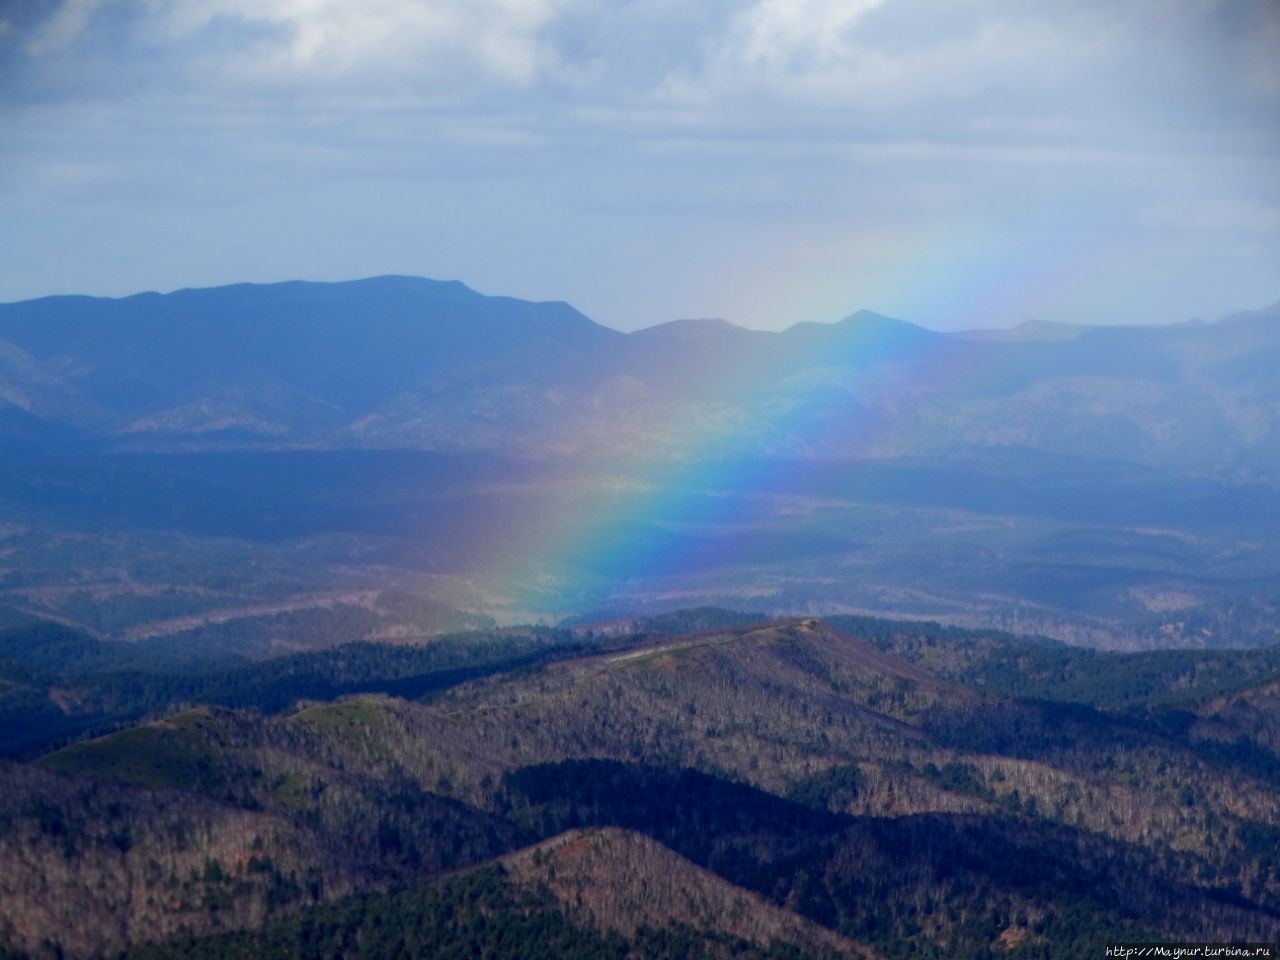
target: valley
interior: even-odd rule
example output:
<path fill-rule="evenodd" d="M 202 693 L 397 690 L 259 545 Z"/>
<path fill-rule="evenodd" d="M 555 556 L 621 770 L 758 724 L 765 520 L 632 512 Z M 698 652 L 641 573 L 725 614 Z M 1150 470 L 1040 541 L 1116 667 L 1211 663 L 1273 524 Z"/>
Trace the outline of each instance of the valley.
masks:
<path fill-rule="evenodd" d="M 404 452 L 346 452 L 113 455 L 15 459 L 0 482 L 0 615 L 53 618 L 106 638 L 194 646 L 255 656 L 352 640 L 443 632 L 493 623 L 553 623 L 578 612 L 641 612 L 714 604 L 774 612 L 853 613 L 919 618 L 1053 636 L 1081 645 L 1121 649 L 1265 644 L 1274 640 L 1278 572 L 1271 549 L 1279 514 L 1269 487 L 1258 482 L 1171 478 L 1160 472 L 1008 454 L 947 460 L 702 464 L 697 485 L 673 502 L 638 489 L 627 472 L 590 465 Z M 1133 487 L 1130 504 L 1112 497 L 1119 486 Z"/>
<path fill-rule="evenodd" d="M 580 614 L 645 614 L 705 604 L 787 613 L 890 615 L 1049 636 L 1109 650 L 1264 645 L 1277 641 L 1280 412 L 1271 360 L 1280 345 L 1276 308 L 1190 325 L 939 333 L 863 310 L 833 324 L 799 323 L 779 333 L 746 330 L 722 321 L 678 321 L 623 335 L 564 305 L 485 296 L 462 285 L 408 277 L 380 277 L 346 283 L 246 285 L 119 298 L 57 297 L 0 306 L 0 616 L 50 618 L 106 638 L 231 651 L 250 658 L 347 641 L 559 620 Z"/>

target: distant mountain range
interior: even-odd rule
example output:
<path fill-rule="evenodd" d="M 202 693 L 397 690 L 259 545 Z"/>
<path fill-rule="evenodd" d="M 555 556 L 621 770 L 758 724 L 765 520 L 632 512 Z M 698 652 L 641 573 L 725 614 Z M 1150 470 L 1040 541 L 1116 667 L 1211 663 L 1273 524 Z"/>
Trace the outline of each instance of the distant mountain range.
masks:
<path fill-rule="evenodd" d="M 603 610 L 632 615 L 707 603 L 780 614 L 861 612 L 1029 632 L 1110 648 L 1260 645 L 1276 641 L 1280 571 L 1280 306 L 1211 323 L 1095 328 L 1033 322 L 1011 330 L 939 333 L 863 310 L 833 324 L 799 323 L 782 332 L 751 331 L 717 319 L 683 319 L 626 334 L 598 325 L 567 305 L 482 296 L 459 283 L 385 276 L 351 283 L 247 285 L 110 299 L 59 297 L 0 306 L 0 617 L 46 617 L 108 637 L 259 656 L 360 638 L 420 634 L 494 622 L 514 624 Z"/>
<path fill-rule="evenodd" d="M 60 296 L 0 306 L 0 449 L 191 450 L 237 448 L 401 449 L 664 459 L 730 455 L 822 459 L 916 455 L 970 448 L 1014 447 L 1148 464 L 1271 471 L 1280 463 L 1280 305 L 1214 323 L 1095 328 L 1033 322 L 1007 331 L 936 332 L 863 310 L 833 324 L 799 323 L 778 334 L 747 330 L 721 320 L 676 320 L 627 335 L 596 324 L 563 302 L 539 303 L 481 295 L 459 283 L 391 276 L 351 282 L 241 285 L 112 299 Z"/>

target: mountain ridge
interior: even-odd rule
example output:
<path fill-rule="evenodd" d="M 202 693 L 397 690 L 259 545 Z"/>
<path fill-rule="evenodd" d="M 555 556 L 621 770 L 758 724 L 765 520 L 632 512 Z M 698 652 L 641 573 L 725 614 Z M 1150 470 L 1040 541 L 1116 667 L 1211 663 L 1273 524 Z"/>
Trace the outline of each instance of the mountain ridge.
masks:
<path fill-rule="evenodd" d="M 1280 300 L 1257 308 L 1232 311 L 1212 320 L 1177 321 L 1137 324 L 1089 324 L 1084 322 L 1028 319 L 1008 327 L 938 330 L 921 323 L 893 317 L 870 308 L 860 308 L 833 321 L 800 321 L 776 330 L 747 327 L 721 317 L 678 318 L 623 332 L 594 320 L 595 325 L 626 334 L 639 334 L 682 325 L 712 326 L 765 334 L 784 334 L 797 325 L 833 326 L 853 321 L 888 320 L 942 335 L 968 338 L 1058 331 L 1075 333 L 1115 327 L 1149 329 L 1227 324 L 1245 321 L 1280 318 Z M 530 300 L 507 294 L 483 294 L 459 279 L 442 280 L 418 275 L 392 273 L 338 280 L 293 279 L 274 281 L 243 281 L 205 286 L 180 287 L 165 291 L 147 290 L 118 295 L 59 293 L 0 302 L 0 308 L 53 303 L 123 303 L 204 294 L 214 291 L 254 291 L 348 287 L 353 288 L 389 285 L 447 290 L 506 302 L 568 308 L 581 316 L 580 312 L 565 300 Z"/>
<path fill-rule="evenodd" d="M 515 623 L 614 605 L 637 613 L 690 604 L 748 605 L 768 613 L 862 611 L 1031 630 L 1082 643 L 1128 647 L 1267 643 L 1274 634 L 1276 491 L 1280 489 L 1280 326 L 1273 311 L 1226 324 L 1091 329 L 1069 339 L 982 341 L 928 330 L 869 311 L 773 333 L 696 319 L 626 335 L 595 323 L 567 304 L 484 296 L 456 282 L 392 276 L 337 284 L 248 285 L 108 301 L 81 299 L 0 308 L 0 498 L 0 535 L 27 568 L 0 590 L 0 601 L 114 636 L 151 621 L 193 624 L 172 637 L 178 644 L 216 636 L 243 651 L 290 643 L 283 624 L 315 623 L 320 612 L 197 626 L 208 588 L 179 552 L 179 541 L 239 570 L 248 540 L 276 573 L 257 583 L 232 574 L 217 607 L 267 609 L 283 596 L 333 593 L 331 632 L 383 619 L 340 600 L 371 585 L 408 583 L 445 605 Z M 69 530 L 128 538 L 112 558 L 89 540 L 50 534 Z M 133 581 L 119 582 L 128 557 L 165 556 L 165 562 L 131 567 Z"/>
<path fill-rule="evenodd" d="M 1280 353 L 1280 325 L 1259 317 L 1204 327 L 1093 327 L 1069 338 L 984 337 L 939 332 L 863 309 L 833 323 L 800 322 L 778 332 L 748 330 L 722 320 L 674 321 L 627 334 L 600 325 L 562 301 L 533 302 L 480 294 L 460 282 L 390 275 L 336 283 L 245 284 L 116 298 L 55 297 L 0 306 L 0 403 L 46 422 L 49 430 L 112 449 L 324 447 L 513 451 L 605 455 L 652 448 L 660 458 L 693 429 L 739 450 L 834 458 L 1017 443 L 1128 459 L 1222 464 L 1243 461 L 1280 467 L 1269 437 L 1280 435 L 1280 405 L 1267 388 L 1270 358 Z M 29 444 L 32 430 L 15 422 L 6 433 Z"/>

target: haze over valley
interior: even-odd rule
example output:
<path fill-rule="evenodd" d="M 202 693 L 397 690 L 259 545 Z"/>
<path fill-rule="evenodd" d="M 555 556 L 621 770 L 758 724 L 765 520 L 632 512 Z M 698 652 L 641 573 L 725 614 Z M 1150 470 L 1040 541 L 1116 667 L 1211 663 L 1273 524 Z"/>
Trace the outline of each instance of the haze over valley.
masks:
<path fill-rule="evenodd" d="M 868 312 L 769 334 L 714 320 L 674 321 L 625 335 L 594 323 L 568 305 L 483 296 L 458 283 L 389 276 L 351 283 L 251 285 L 107 299 L 60 297 L 1 306 L 5 540 L 9 558 L 0 599 L 12 614 L 51 617 L 104 638 L 226 646 L 249 656 L 346 640 L 413 635 L 483 623 L 552 622 L 577 614 L 624 616 L 709 603 L 778 614 L 855 612 L 1015 630 L 1113 649 L 1274 643 L 1280 439 L 1280 314 L 1275 307 L 1207 322 L 1145 327 L 1036 327 L 943 334 Z"/>

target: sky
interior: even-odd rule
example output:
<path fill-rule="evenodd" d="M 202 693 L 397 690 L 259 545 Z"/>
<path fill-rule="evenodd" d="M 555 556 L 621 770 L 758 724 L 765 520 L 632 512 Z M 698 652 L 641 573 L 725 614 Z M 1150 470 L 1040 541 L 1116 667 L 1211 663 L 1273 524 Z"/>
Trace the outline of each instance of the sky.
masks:
<path fill-rule="evenodd" d="M 1267 306 L 1280 296 L 1280 1 L 1260 0 L 483 0 L 0 0 L 0 302 L 65 292 L 109 295 L 246 281 L 336 280 L 391 273 L 460 280 L 485 293 L 568 301 L 602 324 L 629 330 L 682 317 L 721 317 L 746 326 L 778 330 L 800 321 L 833 321 L 863 307 L 939 329 L 1009 326 L 1030 319 L 1085 323 L 1172 322 Z"/>

